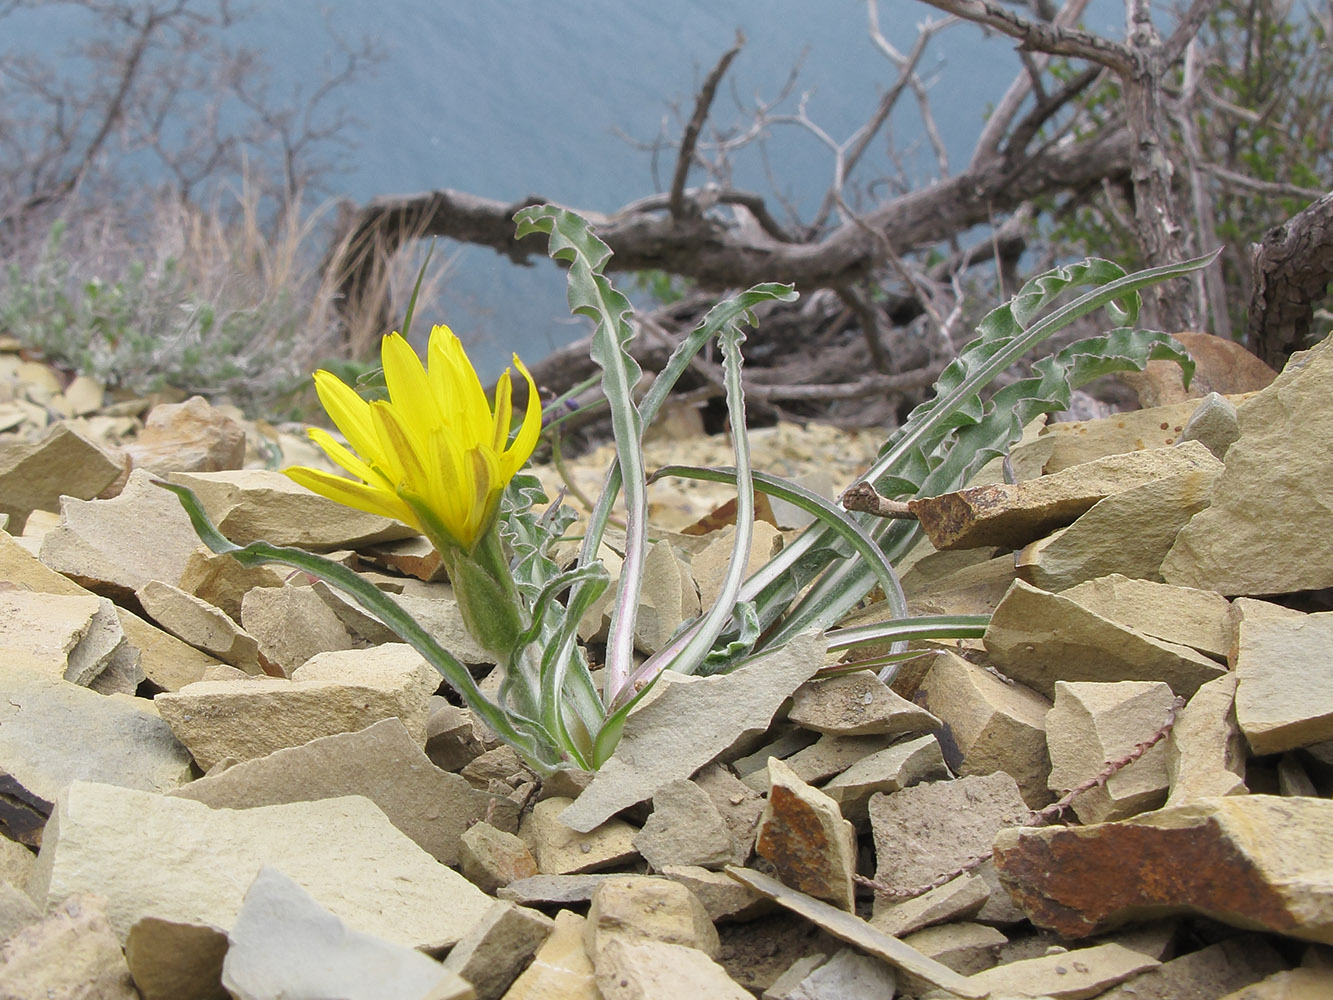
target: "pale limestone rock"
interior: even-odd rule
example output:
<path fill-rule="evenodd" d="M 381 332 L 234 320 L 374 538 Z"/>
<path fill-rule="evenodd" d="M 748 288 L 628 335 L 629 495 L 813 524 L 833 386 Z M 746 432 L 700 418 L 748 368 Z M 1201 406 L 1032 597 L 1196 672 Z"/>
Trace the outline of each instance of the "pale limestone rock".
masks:
<path fill-rule="evenodd" d="M 912 932 L 904 937 L 904 942 L 961 974 L 968 975 L 995 966 L 997 950 L 1008 941 L 1002 932 L 984 924 L 961 921 L 935 925 Z M 911 980 L 903 983 L 906 992 L 921 992 Z"/>
<path fill-rule="evenodd" d="M 352 928 L 279 869 L 265 865 L 257 873 L 228 932 L 229 947 L 222 967 L 222 983 L 236 1000 L 271 1000 L 276 997 L 310 1000 L 336 996 L 342 1000 L 470 1000 L 474 995 L 468 983 L 436 961 L 403 944 L 387 942 Z"/>
<path fill-rule="evenodd" d="M 896 694 L 871 671 L 864 670 L 823 680 L 808 681 L 795 691 L 788 719 L 801 727 L 823 733 L 845 736 L 918 734 L 934 730 L 941 723 L 932 714 Z"/>
<path fill-rule="evenodd" d="M 170 728 L 139 701 L 122 695 L 104 696 L 65 681 L 47 679 L 20 667 L 4 665 L 0 667 L 0 774 L 6 793 L 0 800 L 0 824 L 9 837 L 35 846 L 41 839 L 42 827 L 60 792 L 75 780 L 90 780 L 160 793 L 188 782 L 192 775 L 189 754 L 172 734 Z"/>
<path fill-rule="evenodd" d="M 974 874 L 964 874 L 919 895 L 900 900 L 891 898 L 878 899 L 870 923 L 879 930 L 900 938 L 914 931 L 937 924 L 969 919 L 976 916 L 989 899 L 991 891 L 985 880 Z"/>
<path fill-rule="evenodd" d="M 786 969 L 761 995 L 761 1000 L 789 1000 L 792 991 L 811 973 L 828 960 L 828 955 L 822 952 L 814 952 L 797 959 L 789 965 Z"/>
<path fill-rule="evenodd" d="M 28 926 L 39 923 L 43 916 L 42 912 L 28 895 L 8 881 L 0 879 L 0 944 Z"/>
<path fill-rule="evenodd" d="M 1333 586 L 1333 438 L 1326 432 L 1333 418 L 1333 337 L 1310 350 L 1293 355 L 1275 381 L 1239 407 L 1240 438 L 1227 451 L 1225 468 L 1213 488 L 1210 506 L 1184 527 L 1162 565 L 1162 576 L 1170 583 L 1214 590 L 1224 594 L 1274 594 Z"/>
<path fill-rule="evenodd" d="M 501 830 L 485 821 L 477 821 L 470 826 L 460 835 L 458 854 L 462 874 L 489 895 L 495 895 L 499 889 L 515 881 L 536 876 L 539 872 L 537 864 L 525 842 L 514 834 Z"/>
<path fill-rule="evenodd" d="M 1105 418 L 1085 421 L 1062 421 L 1048 423 L 1041 431 L 1039 440 L 1051 441 L 1051 452 L 1043 471 L 1049 474 L 1104 456 L 1146 449 L 1153 449 L 1175 444 L 1188 421 L 1200 404 L 1201 400 L 1189 400 L 1185 402 L 1120 413 Z"/>
<path fill-rule="evenodd" d="M 151 475 L 143 470 L 133 471 L 120 495 L 110 500 L 81 500 L 66 496 L 61 501 L 62 524 L 43 538 L 39 558 L 50 568 L 111 596 L 130 594 L 153 579 L 176 583 L 199 541 L 177 496 L 153 484 Z"/>
<path fill-rule="evenodd" d="M 974 859 L 987 856 L 997 830 L 1026 822 L 1029 812 L 1012 777 L 998 772 L 991 775 L 922 783 L 888 795 L 876 795 L 870 799 L 869 812 L 877 858 L 876 880 L 900 890 L 913 889 L 928 884 Z M 878 908 L 883 897 L 876 898 Z"/>
<path fill-rule="evenodd" d="M 124 944 L 125 958 L 135 985 L 144 1000 L 224 1000 L 230 996 L 222 987 L 221 977 L 228 941 L 225 931 L 213 926 L 146 917 L 132 924 Z"/>
<path fill-rule="evenodd" d="M 128 643 L 114 605 L 107 599 L 88 594 L 70 595 L 43 594 L 24 590 L 0 591 L 0 659 L 13 664 L 21 662 L 50 679 L 61 679 L 107 694 L 114 693 L 133 694 L 144 678 L 138 651 Z"/>
<path fill-rule="evenodd" d="M 178 692 L 157 695 L 153 703 L 205 771 L 225 757 L 248 760 L 324 736 L 359 731 L 383 719 L 398 716 L 418 745 L 424 744 L 428 700 L 440 681 L 437 673 L 408 645 L 387 645 L 371 649 L 319 654 L 297 670 L 292 679 L 255 678 L 239 681 L 204 681 L 189 685 Z"/>
<path fill-rule="evenodd" d="M 742 782 L 725 767 L 715 764 L 704 768 L 693 780 L 707 794 L 729 830 L 738 849 L 738 854 L 747 860 L 752 850 L 757 826 L 766 802 L 759 793 Z"/>
<path fill-rule="evenodd" d="M 1175 586 L 1112 574 L 1079 584 L 1061 592 L 1063 596 L 1106 618 L 1151 637 L 1191 648 L 1219 660 L 1225 660 L 1234 642 L 1234 628 L 1231 621 L 1230 602 L 1215 592 Z"/>
<path fill-rule="evenodd" d="M 1154 481 L 1105 498 L 1068 527 L 1023 548 L 1014 560 L 1019 577 L 1046 589 L 1063 590 L 1083 582 L 1116 572 L 1132 578 L 1161 579 L 1160 566 L 1182 527 L 1206 505 L 1223 466 L 1209 455 L 1203 467 Z"/>
<path fill-rule="evenodd" d="M 851 822 L 843 818 L 836 802 L 827 795 L 803 782 L 779 758 L 769 760 L 770 786 L 767 805 L 760 820 L 756 842 L 756 852 L 773 864 L 779 878 L 789 885 L 850 912 L 854 904 L 854 887 L 852 879 L 857 860 L 855 831 Z"/>
<path fill-rule="evenodd" d="M 665 877 L 683 885 L 700 901 L 714 923 L 725 921 L 746 922 L 773 908 L 770 901 L 721 873 L 695 866 L 683 865 L 665 865 L 660 873 Z"/>
<path fill-rule="evenodd" d="M 210 472 L 241 468 L 245 458 L 246 442 L 245 428 L 241 422 L 199 396 L 194 396 L 180 403 L 165 403 L 154 406 L 145 419 L 143 428 L 135 440 L 126 444 L 124 450 L 136 468 L 143 468 L 157 475 L 164 475 L 175 472 Z"/>
<path fill-rule="evenodd" d="M 139 651 L 140 665 L 149 680 L 164 690 L 177 690 L 185 684 L 201 679 L 204 669 L 218 662 L 122 608 L 116 608 L 117 616 L 130 645 Z M 0 531 L 0 579 L 37 592 L 48 594 L 87 596 L 90 592 L 42 563 L 7 534 Z"/>
<path fill-rule="evenodd" d="M 432 761 L 443 770 L 457 772 L 483 752 L 481 738 L 470 710 L 450 704 L 443 696 L 433 695 L 430 701 L 430 713 L 427 723 L 427 737 L 425 751 Z"/>
<path fill-rule="evenodd" d="M 447 580 L 447 573 L 442 558 L 432 544 L 421 535 L 410 538 L 368 546 L 360 551 L 360 555 L 369 563 L 393 572 L 430 582 Z"/>
<path fill-rule="evenodd" d="M 1216 392 L 1210 392 L 1205 396 L 1180 433 L 1179 441 L 1198 441 L 1206 446 L 1217 459 L 1224 460 L 1227 450 L 1240 436 L 1238 411 L 1234 403 Z"/>
<path fill-rule="evenodd" d="M 246 632 L 255 638 L 264 659 L 278 666 L 284 675 L 289 676 L 316 654 L 353 649 L 354 644 L 351 636 L 336 615 L 312 589 L 288 584 L 278 588 L 257 588 L 246 594 L 242 602 L 241 623 Z"/>
<path fill-rule="evenodd" d="M 1219 465 L 1203 445 L 1194 444 L 1109 455 L 1025 482 L 970 487 L 937 497 L 912 500 L 908 504 L 937 549 L 944 550 L 992 546 L 1016 549 L 1072 523 L 1103 499 L 1160 480 Z"/>
<path fill-rule="evenodd" d="M 93 413 L 102 407 L 105 396 L 105 387 L 101 381 L 88 375 L 81 374 L 75 376 L 64 389 L 62 394 L 67 405 L 70 416 L 83 416 Z"/>
<path fill-rule="evenodd" d="M 1325 1000 L 1333 990 L 1333 973 L 1326 969 L 1313 969 L 1301 968 L 1276 973 L 1259 982 L 1228 994 L 1219 1000 Z"/>
<path fill-rule="evenodd" d="M 822 636 L 807 632 L 777 650 L 757 657 L 730 673 L 704 677 L 682 677 L 667 670 L 658 681 L 659 695 L 629 716 L 618 747 L 591 784 L 560 819 L 572 829 L 583 831 L 593 829 L 617 812 L 647 798 L 670 781 L 687 778 L 732 745 L 767 730 L 774 714 L 789 695 L 822 666 L 825 642 Z"/>
<path fill-rule="evenodd" d="M 1236 686 L 1236 674 L 1229 673 L 1202 686 L 1178 714 L 1176 723 L 1165 742 L 1165 759 L 1170 786 L 1167 807 L 1185 805 L 1203 798 L 1246 793 L 1244 774 L 1246 754 L 1245 743 L 1236 721 L 1234 706 Z"/>
<path fill-rule="evenodd" d="M 742 851 L 707 793 L 689 780 L 679 780 L 663 786 L 653 796 L 653 811 L 633 840 L 634 847 L 653 869 L 659 871 L 669 865 L 690 865 L 718 869 L 729 863 L 743 863 Z"/>
<path fill-rule="evenodd" d="M 726 527 L 712 536 L 707 546 L 691 558 L 690 569 L 698 589 L 701 605 L 704 610 L 711 608 L 720 594 L 727 567 L 735 544 L 735 525 Z M 765 521 L 755 521 L 745 575 L 749 576 L 763 566 L 782 546 L 782 537 L 778 529 Z"/>
<path fill-rule="evenodd" d="M 585 918 L 570 910 L 561 910 L 555 917 L 553 930 L 536 954 L 532 963 L 517 979 L 506 994 L 506 1000 L 602 1000 L 602 996 L 596 985 L 594 967 L 583 946 Z"/>
<path fill-rule="evenodd" d="M 17 841 L 7 836 L 0 836 L 0 882 L 7 882 L 14 886 L 20 887 L 26 884 L 35 858 L 33 852 Z"/>
<path fill-rule="evenodd" d="M 867 756 L 824 785 L 822 791 L 837 804 L 843 817 L 862 828 L 868 820 L 867 809 L 870 797 L 877 793 L 890 793 L 923 781 L 950 777 L 939 742 L 933 735 L 907 740 Z"/>
<path fill-rule="evenodd" d="M 1210 392 L 1240 394 L 1259 390 L 1270 384 L 1277 374 L 1266 364 L 1235 341 L 1203 332 L 1184 331 L 1173 334 L 1173 339 L 1187 350 L 1196 365 L 1189 387 L 1185 388 L 1182 369 L 1174 362 L 1166 360 L 1150 361 L 1141 372 L 1133 371 L 1118 372 L 1115 377 L 1135 390 L 1142 406 L 1156 406 L 1166 403 L 1196 399 Z"/>
<path fill-rule="evenodd" d="M 528 845 L 537 861 L 539 869 L 545 875 L 562 875 L 596 871 L 619 863 L 637 854 L 632 843 L 635 829 L 622 820 L 614 819 L 604 823 L 587 832 L 576 831 L 564 823 L 561 815 L 571 804 L 571 800 L 559 797 L 552 797 L 537 803 L 521 823 L 519 834 Z"/>
<path fill-rule="evenodd" d="M 790 1000 L 879 1000 L 893 996 L 896 988 L 896 979 L 892 969 L 878 959 L 844 948 L 797 983 L 784 997 Z"/>
<path fill-rule="evenodd" d="M 444 963 L 445 968 L 455 973 L 472 986 L 479 1000 L 499 1000 L 554 929 L 554 921 L 540 912 L 502 901 L 494 903 L 473 929 L 451 950 Z"/>
<path fill-rule="evenodd" d="M 730 866 L 726 871 L 730 877 L 775 901 L 785 908 L 811 921 L 822 929 L 932 986 L 943 988 L 961 997 L 978 998 L 986 996 L 986 992 L 971 985 L 969 980 L 890 935 L 885 934 L 854 915 L 785 886 L 782 882 L 756 871 Z"/>
<path fill-rule="evenodd" d="M 1050 788 L 1060 795 L 1103 772 L 1107 763 L 1126 756 L 1137 744 L 1148 740 L 1165 722 L 1175 696 L 1167 685 L 1157 682 L 1072 683 L 1056 681 L 1054 704 L 1045 721 L 1051 761 Z M 1103 782 L 1075 796 L 1071 807 L 1084 824 L 1120 819 L 1164 804 L 1169 786 L 1165 745 L 1161 742 Z"/>
<path fill-rule="evenodd" d="M 135 592 L 145 612 L 161 627 L 188 644 L 251 675 L 267 673 L 260 661 L 258 641 L 219 609 L 184 590 L 159 581 L 150 581 Z"/>
<path fill-rule="evenodd" d="M 590 901 L 594 892 L 604 881 L 618 876 L 611 874 L 550 875 L 540 874 L 529 878 L 520 879 L 499 889 L 497 893 L 498 898 L 528 906 L 560 906 L 586 903 Z"/>
<path fill-rule="evenodd" d="M 482 788 L 488 787 L 491 782 L 496 781 L 515 787 L 524 782 L 531 780 L 534 776 L 513 748 L 506 743 L 481 753 L 471 761 L 458 773 L 475 787 Z"/>
<path fill-rule="evenodd" d="M 1046 956 L 1007 963 L 969 976 L 969 982 L 990 991 L 993 996 L 1025 996 L 1048 997 L 1054 1000 L 1076 1000 L 1100 996 L 1106 989 L 1161 964 L 1155 959 L 1112 942 Z"/>
<path fill-rule="evenodd" d="M 917 690 L 916 700 L 942 720 L 941 743 L 946 764 L 958 775 L 981 775 L 1002 771 L 1014 777 L 1028 805 L 1037 809 L 1051 800 L 1047 786 L 1050 762 L 1046 744 L 1045 719 L 1051 701 L 1024 685 L 1009 682 L 947 650 L 936 652 L 932 665 Z"/>
<path fill-rule="evenodd" d="M 46 919 L 22 930 L 0 945 L 0 996 L 17 998 L 57 997 L 63 1000 L 138 1000 L 120 945 L 109 924 L 101 900 L 82 894 L 67 898 L 52 907 Z"/>
<path fill-rule="evenodd" d="M 639 652 L 650 655 L 663 647 L 681 623 L 696 616 L 700 609 L 699 596 L 689 569 L 677 556 L 670 542 L 663 538 L 649 546 L 643 560 L 643 576 L 635 627 L 635 646 Z"/>
<path fill-rule="evenodd" d="M 867 757 L 891 746 L 899 737 L 878 734 L 865 736 L 842 736 L 824 733 L 813 744 L 781 759 L 806 783 L 816 784 L 840 774 Z M 767 788 L 766 768 L 760 768 L 746 776 L 745 782 L 748 787 L 761 791 Z M 769 756 L 783 756 L 772 752 Z"/>
<path fill-rule="evenodd" d="M 268 564 L 247 568 L 228 554 L 216 554 L 201 546 L 194 551 L 185 564 L 179 583 L 181 589 L 219 609 L 235 622 L 240 623 L 242 600 L 249 590 L 261 587 L 281 587 L 284 582 L 284 567 Z"/>
<path fill-rule="evenodd" d="M 211 809 L 201 803 L 89 782 L 75 782 L 60 795 L 27 887 L 36 900 L 48 906 L 74 892 L 89 891 L 107 898 L 109 920 L 122 941 L 135 922 L 146 916 L 231 929 L 246 889 L 262 865 L 271 865 L 295 881 L 353 929 L 411 947 L 432 949 L 452 946 L 481 918 L 491 900 L 450 868 L 441 865 L 391 824 L 369 799 L 357 796 L 238 810 Z"/>
<path fill-rule="evenodd" d="M 1235 701 L 1236 720 L 1255 754 L 1261 755 L 1280 752 L 1333 740 L 1333 611 L 1264 621 L 1247 618 L 1239 622 L 1235 671 L 1237 682 Z"/>
<path fill-rule="evenodd" d="M 1274 932 L 1309 941 L 1333 944 L 1333 888 L 1326 860 L 1333 855 L 1333 800 L 1251 794 L 1199 800 L 1188 805 L 1162 809 L 1121 821 L 1084 827 L 1002 829 L 994 841 L 995 862 L 1007 890 L 1035 924 L 1071 937 L 1082 937 L 1150 914 L 1199 914 L 1237 927 Z"/>
<path fill-rule="evenodd" d="M 1284 969 L 1285 961 L 1265 938 L 1257 935 L 1241 935 L 1172 959 L 1100 995 L 1099 1000 L 1189 1000 L 1221 997 Z"/>
<path fill-rule="evenodd" d="M 86 500 L 97 496 L 121 474 L 121 467 L 95 444 L 64 424 L 57 424 L 41 441 L 0 443 L 0 514 L 9 514 L 8 530 L 15 535 L 22 532 L 27 518 L 35 510 L 57 511 L 62 496 Z"/>
<path fill-rule="evenodd" d="M 1205 682 L 1225 673 L 1225 668 L 1190 648 L 1151 638 L 1101 616 L 1068 597 L 1044 592 L 1020 580 L 1015 582 L 994 614 L 982 640 L 991 659 L 1006 675 L 1052 698 L 1056 681 L 1160 680 L 1168 684 L 1174 692 L 1189 697 Z"/>
<path fill-rule="evenodd" d="M 707 997 L 713 1000 L 753 1000 L 752 995 L 728 976 L 723 968 L 702 951 L 690 947 L 653 941 L 633 941 L 614 937 L 599 953 L 595 962 L 596 982 L 606 1000 L 678 1000 L 682 997 Z"/>
<path fill-rule="evenodd" d="M 473 789 L 462 777 L 434 768 L 398 718 L 388 718 L 359 731 L 328 736 L 240 763 L 174 790 L 170 794 L 199 801 L 213 808 L 239 809 L 352 795 L 366 796 L 382 810 L 392 823 L 444 865 L 458 865 L 460 858 L 460 842 L 470 825 L 487 818 L 492 829 L 510 836 L 517 826 L 518 807 L 510 800 Z"/>
<path fill-rule="evenodd" d="M 747 786 L 757 791 L 764 791 L 767 787 L 767 762 L 770 757 L 777 757 L 785 760 L 810 747 L 822 738 L 815 732 L 798 727 L 785 720 L 776 723 L 758 737 L 761 741 L 758 747 L 749 752 L 753 740 L 741 742 L 731 748 L 718 762 L 729 765 Z M 755 779 L 757 773 L 762 780 Z"/>
<path fill-rule="evenodd" d="M 401 523 L 381 516 L 358 511 L 308 491 L 281 473 L 262 468 L 204 473 L 176 473 L 170 477 L 173 482 L 193 489 L 209 516 L 227 538 L 241 546 L 257 540 L 321 551 L 413 537 L 417 532 Z"/>
<path fill-rule="evenodd" d="M 908 607 L 911 614 L 992 614 L 1016 576 L 1014 557 L 1010 553 L 963 567 L 940 578 L 937 583 L 928 585 L 908 594 Z M 893 689 L 902 693 L 896 677 Z M 900 674 L 907 667 L 904 663 L 899 668 Z"/>
<path fill-rule="evenodd" d="M 698 949 L 710 957 L 716 957 L 720 950 L 720 939 L 703 904 L 684 885 L 667 879 L 636 876 L 616 876 L 603 881 L 593 893 L 584 932 L 584 946 L 597 964 L 603 950 L 612 939 L 666 943 Z"/>

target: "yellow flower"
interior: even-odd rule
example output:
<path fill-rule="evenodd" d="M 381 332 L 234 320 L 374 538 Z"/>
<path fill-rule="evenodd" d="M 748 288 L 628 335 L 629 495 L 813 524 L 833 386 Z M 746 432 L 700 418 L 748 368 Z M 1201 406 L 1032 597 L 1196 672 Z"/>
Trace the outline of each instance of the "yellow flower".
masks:
<path fill-rule="evenodd" d="M 291 479 L 317 493 L 357 509 L 398 519 L 424 533 L 438 548 L 448 543 L 470 553 L 493 522 L 502 490 L 532 454 L 541 430 L 541 406 L 534 382 L 516 354 L 512 359 L 530 388 L 525 416 L 512 444 L 508 443 L 512 413 L 509 369 L 498 380 L 493 410 L 457 336 L 446 325 L 432 328 L 425 368 L 413 348 L 397 332 L 382 339 L 382 361 L 389 399 L 367 402 L 328 370 L 314 373 L 317 394 L 332 420 L 351 446 L 350 451 L 322 429 L 312 428 L 308 435 L 355 480 L 299 465 L 284 470 Z"/>

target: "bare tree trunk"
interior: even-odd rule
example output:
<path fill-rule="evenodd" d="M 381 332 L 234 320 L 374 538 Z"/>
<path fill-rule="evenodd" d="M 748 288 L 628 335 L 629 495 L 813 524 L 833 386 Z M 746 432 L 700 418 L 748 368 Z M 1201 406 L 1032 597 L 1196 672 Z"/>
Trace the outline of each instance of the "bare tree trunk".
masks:
<path fill-rule="evenodd" d="M 1329 284 L 1333 279 L 1333 192 L 1329 192 L 1285 223 L 1270 230 L 1253 251 L 1253 293 L 1250 304 L 1248 329 L 1251 349 L 1273 368 L 1280 370 L 1292 352 L 1305 347 L 1313 325 L 1314 307 L 1326 297 Z"/>

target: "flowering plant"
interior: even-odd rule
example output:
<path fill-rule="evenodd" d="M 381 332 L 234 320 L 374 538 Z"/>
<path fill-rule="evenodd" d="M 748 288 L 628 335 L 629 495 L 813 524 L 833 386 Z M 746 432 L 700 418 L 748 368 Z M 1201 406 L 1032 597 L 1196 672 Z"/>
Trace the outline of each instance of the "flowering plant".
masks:
<path fill-rule="evenodd" d="M 741 378 L 743 326 L 755 324 L 754 307 L 797 297 L 789 286 L 763 283 L 720 303 L 684 338 L 640 401 L 631 392 L 642 374 L 627 348 L 635 334 L 631 305 L 603 274 L 611 252 L 576 214 L 548 205 L 521 210 L 517 235 L 547 233 L 551 256 L 567 263 L 570 308 L 595 322 L 592 349 L 616 439 L 616 458 L 585 524 L 579 555 L 571 565 L 555 561 L 554 548 L 576 516 L 557 502 L 536 513 L 544 497 L 536 478 L 521 472 L 542 431 L 538 394 L 526 367 L 513 358 L 528 387 L 524 417 L 511 433 L 512 376 L 501 376 L 491 405 L 457 338 L 444 326 L 433 328 L 424 367 L 403 336 L 386 336 L 381 353 L 389 399 L 367 402 L 327 371 L 314 376 L 319 397 L 350 446 L 315 428 L 310 435 L 352 479 L 301 466 L 287 471 L 300 484 L 351 506 L 402 520 L 427 536 L 446 564 L 465 624 L 503 671 L 496 698 L 483 693 L 465 666 L 385 594 L 347 568 L 303 551 L 259 542 L 239 547 L 218 533 L 189 489 L 163 483 L 178 494 L 205 544 L 249 564 L 275 560 L 315 574 L 346 593 L 424 655 L 486 724 L 541 774 L 567 765 L 595 770 L 612 754 L 629 713 L 666 668 L 685 674 L 728 671 L 812 628 L 827 633 L 829 650 L 887 642 L 886 675 L 911 638 L 976 637 L 985 629 L 984 615 L 910 619 L 892 564 L 918 537 L 915 522 L 875 520 L 751 468 Z M 1090 260 L 1038 276 L 980 324 L 977 338 L 942 372 L 934 393 L 891 437 L 865 478 L 885 496 L 936 495 L 961 486 L 989 459 L 1005 454 L 1034 416 L 1068 407 L 1071 388 L 1108 371 L 1142 367 L 1151 358 L 1173 358 L 1191 373 L 1189 357 L 1165 334 L 1133 329 L 1140 288 L 1206 265 L 1204 258 L 1130 275 L 1108 261 Z M 681 625 L 663 647 L 640 663 L 633 652 L 647 544 L 644 432 L 697 352 L 714 339 L 720 347 L 735 465 L 724 469 L 669 468 L 656 474 L 728 480 L 737 486 L 736 537 L 720 593 L 711 608 Z M 612 507 L 623 494 L 626 534 L 600 683 L 577 639 L 579 623 L 610 583 L 598 556 Z M 815 523 L 754 575 L 746 577 L 756 488 L 813 513 Z M 1051 334 L 1099 308 L 1120 324 L 1108 334 L 1066 347 L 984 401 L 979 390 Z M 891 617 L 875 625 L 836 629 L 836 623 L 878 583 Z M 1082 284 L 1093 288 L 1057 309 L 1056 298 Z"/>

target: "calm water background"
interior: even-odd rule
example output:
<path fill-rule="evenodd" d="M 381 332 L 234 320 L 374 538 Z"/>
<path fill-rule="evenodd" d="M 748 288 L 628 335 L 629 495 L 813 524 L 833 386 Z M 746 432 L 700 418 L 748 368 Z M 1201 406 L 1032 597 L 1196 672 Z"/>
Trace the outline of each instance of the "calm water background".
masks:
<path fill-rule="evenodd" d="M 332 47 L 320 19 L 326 9 L 336 29 L 348 37 L 375 36 L 390 52 L 378 75 L 342 92 L 349 109 L 361 122 L 360 144 L 331 185 L 336 193 L 360 199 L 446 187 L 504 200 L 540 195 L 569 205 L 607 212 L 654 191 L 651 157 L 616 134 L 651 141 L 667 117 L 670 136 L 680 135 L 673 102 L 689 115 L 696 86 L 741 28 L 748 42 L 729 73 L 729 85 L 742 100 L 776 98 L 793 65 L 804 57 L 796 91 L 780 110 L 794 111 L 798 95 L 807 92 L 809 115 L 840 142 L 865 120 L 897 72 L 869 40 L 865 4 L 859 0 L 667 0 L 634 4 L 618 0 L 388 0 L 329 3 L 325 0 L 256 2 L 232 38 L 258 48 L 271 65 L 277 89 L 317 83 Z M 513 350 L 533 360 L 585 333 L 585 322 L 568 317 L 562 276 L 550 263 L 520 269 L 486 249 L 448 247 L 455 256 L 442 303 L 445 320 L 470 343 L 479 368 L 495 375 Z M 1019 66 L 1011 43 L 959 24 L 937 37 L 922 67 L 954 169 L 961 169 L 990 104 L 1001 95 Z M 833 159 L 808 133 L 789 128 L 774 132 L 767 150 L 782 191 L 808 212 L 826 189 Z M 57 48 L 80 30 L 77 16 L 59 8 L 13 17 L 2 43 Z M 911 100 L 900 102 L 890 132 L 914 183 L 928 183 L 936 171 Z M 915 0 L 882 0 L 879 21 L 888 38 L 903 52 L 911 48 L 918 23 L 941 15 Z M 736 161 L 737 184 L 771 194 L 763 160 L 755 147 Z M 713 122 L 724 125 L 746 121 L 725 85 L 714 104 Z M 1119 37 L 1117 10 L 1113 4 L 1093 26 Z M 659 165 L 663 184 L 668 182 L 673 163 L 668 154 Z M 878 164 L 887 166 L 886 143 L 879 142 Z"/>

